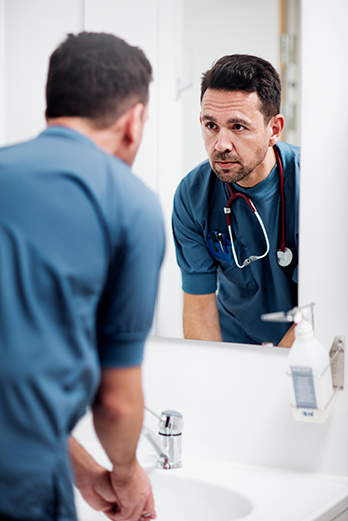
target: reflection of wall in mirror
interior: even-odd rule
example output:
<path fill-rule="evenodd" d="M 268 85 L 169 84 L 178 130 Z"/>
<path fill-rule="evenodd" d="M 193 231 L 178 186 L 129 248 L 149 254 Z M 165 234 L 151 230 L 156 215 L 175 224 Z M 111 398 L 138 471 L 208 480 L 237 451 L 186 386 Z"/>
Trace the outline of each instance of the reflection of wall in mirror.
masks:
<path fill-rule="evenodd" d="M 279 72 L 280 56 L 279 38 L 280 22 L 279 0 L 215 0 L 184 0 L 184 53 L 191 51 L 193 56 L 194 76 L 193 88 L 182 94 L 183 104 L 183 176 L 205 159 L 206 155 L 201 136 L 199 121 L 200 101 L 200 81 L 202 73 L 210 68 L 215 60 L 224 55 L 237 53 L 257 55 L 271 62 Z"/>
<path fill-rule="evenodd" d="M 301 47 L 300 0 L 280 0 L 280 72 L 282 83 L 282 104 L 281 111 L 285 118 L 285 128 L 282 135 L 282 139 L 287 142 L 295 145 L 300 146 L 300 109 L 301 87 Z"/>

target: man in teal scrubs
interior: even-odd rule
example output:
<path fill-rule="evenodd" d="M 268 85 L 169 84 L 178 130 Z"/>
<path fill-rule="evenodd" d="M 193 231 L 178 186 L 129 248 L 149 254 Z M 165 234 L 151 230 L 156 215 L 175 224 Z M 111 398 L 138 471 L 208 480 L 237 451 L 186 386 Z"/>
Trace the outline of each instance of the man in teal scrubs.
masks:
<path fill-rule="evenodd" d="M 156 198 L 130 170 L 140 143 L 148 109 L 148 89 L 151 78 L 151 66 L 142 51 L 111 35 L 90 33 L 69 36 L 51 56 L 47 85 L 47 130 L 33 140 L 0 150 L 0 519 L 24 521 L 72 521 L 76 519 L 72 483 L 74 479 L 87 503 L 114 519 L 154 519 L 155 515 L 151 486 L 147 475 L 137 462 L 135 453 L 143 416 L 143 400 L 140 371 L 145 339 L 152 322 L 159 271 L 163 256 L 164 236 L 161 212 Z M 97 434 L 113 466 L 111 473 L 96 463 L 70 434 L 90 403 L 92 407 Z"/>
<path fill-rule="evenodd" d="M 181 269 L 184 295 L 184 334 L 187 338 L 257 344 L 264 342 L 279 343 L 286 334 L 282 345 L 292 345 L 292 331 L 287 333 L 289 325 L 265 323 L 259 317 L 265 313 L 293 309 L 297 300 L 299 148 L 279 141 L 284 125 L 284 117 L 280 114 L 281 86 L 279 75 L 270 63 L 258 57 L 246 55 L 232 55 L 221 58 L 203 77 L 201 88 L 201 113 L 200 118 L 203 138 L 209 158 L 187 175 L 180 184 L 174 197 L 173 228 L 178 263 Z M 231 206 L 232 236 L 236 252 L 236 260 L 231 251 L 231 239 L 224 210 L 230 197 L 229 185 L 239 196 Z M 283 223 L 285 227 L 285 244 L 292 256 L 286 266 L 279 266 L 277 253 L 281 246 L 281 231 Z M 269 251 L 266 256 L 267 243 L 259 222 L 242 196 L 250 198 L 262 219 L 269 242 Z M 281 215 L 281 183 L 280 168 L 283 169 L 285 222 Z M 263 257 L 242 267 L 244 259 Z"/>

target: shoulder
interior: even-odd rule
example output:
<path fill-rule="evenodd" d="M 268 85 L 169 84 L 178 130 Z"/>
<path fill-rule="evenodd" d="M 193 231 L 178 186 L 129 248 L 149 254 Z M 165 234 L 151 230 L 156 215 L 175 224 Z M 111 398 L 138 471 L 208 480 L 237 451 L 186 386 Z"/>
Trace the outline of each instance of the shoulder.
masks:
<path fill-rule="evenodd" d="M 134 173 L 129 165 L 117 157 L 109 154 L 106 154 L 105 160 L 112 173 L 113 181 L 117 194 L 123 197 L 128 208 L 134 207 L 132 208 L 146 207 L 150 208 L 153 213 L 160 212 L 160 207 L 158 199 L 154 192 Z"/>
<path fill-rule="evenodd" d="M 186 175 L 183 180 L 185 180 L 188 182 L 192 183 L 196 183 L 202 181 L 207 175 L 211 170 L 211 167 L 208 159 L 206 159 L 197 166 Z"/>
<path fill-rule="evenodd" d="M 283 142 L 278 142 L 276 145 L 279 151 L 283 167 L 284 177 L 285 182 L 291 182 L 293 179 L 292 184 L 296 185 L 299 183 L 300 167 L 300 147 L 296 146 Z"/>
<path fill-rule="evenodd" d="M 183 199 L 201 200 L 209 194 L 212 188 L 212 184 L 214 184 L 216 180 L 216 175 L 212 172 L 209 160 L 206 160 L 201 163 L 184 177 L 179 184 L 175 193 L 174 202 L 180 198 Z"/>
<path fill-rule="evenodd" d="M 301 152 L 299 146 L 291 145 L 291 144 L 280 141 L 279 141 L 276 146 L 278 147 L 282 159 L 285 164 L 294 163 L 298 165 L 300 164 L 300 156 Z"/>
<path fill-rule="evenodd" d="M 210 198 L 214 188 L 217 178 L 211 168 L 209 161 L 205 160 L 182 179 L 176 190 L 174 197 L 173 213 L 174 223 L 177 216 L 181 221 L 185 215 L 191 220 L 196 221 L 200 221 L 202 216 L 206 214 Z"/>
<path fill-rule="evenodd" d="M 286 200 L 291 200 L 295 207 L 297 207 L 299 198 L 300 167 L 300 147 L 282 142 L 278 142 L 277 145 L 281 158 L 283 166 L 284 183 Z"/>

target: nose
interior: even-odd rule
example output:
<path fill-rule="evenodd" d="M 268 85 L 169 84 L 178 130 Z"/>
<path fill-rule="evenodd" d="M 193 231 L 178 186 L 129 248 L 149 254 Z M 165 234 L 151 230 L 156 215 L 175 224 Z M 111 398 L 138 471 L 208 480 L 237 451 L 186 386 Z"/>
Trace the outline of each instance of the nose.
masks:
<path fill-rule="evenodd" d="M 217 140 L 215 144 L 215 149 L 219 152 L 228 152 L 232 151 L 233 147 L 233 142 L 232 144 L 230 132 L 226 129 L 221 128 L 217 136 Z"/>

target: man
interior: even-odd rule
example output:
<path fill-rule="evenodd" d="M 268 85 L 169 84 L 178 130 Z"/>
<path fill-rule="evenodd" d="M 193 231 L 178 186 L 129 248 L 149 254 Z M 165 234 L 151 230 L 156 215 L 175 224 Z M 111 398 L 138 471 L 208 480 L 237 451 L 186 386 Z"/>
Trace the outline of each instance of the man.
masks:
<path fill-rule="evenodd" d="M 148 89 L 152 71 L 149 63 L 142 51 L 111 35 L 90 33 L 69 36 L 51 56 L 47 85 L 47 129 L 37 139 L 0 150 L 0 513 L 1 519 L 39 521 L 76 519 L 69 454 L 69 441 L 76 482 L 84 498 L 95 508 L 115 520 L 152 519 L 156 517 L 149 479 L 136 460 L 135 451 L 142 424 L 143 404 L 140 369 L 145 338 L 152 322 L 159 270 L 163 258 L 164 235 L 159 205 L 155 196 L 129 171 L 141 140 L 148 109 Z M 111 473 L 99 466 L 70 435 L 72 430 L 91 402 L 96 432 L 114 467 Z"/>
<path fill-rule="evenodd" d="M 298 189 L 299 163 L 299 149 L 279 141 L 284 125 L 284 118 L 280 113 L 281 85 L 279 76 L 270 63 L 258 57 L 246 55 L 233 55 L 223 57 L 203 75 L 201 87 L 201 110 L 200 119 L 203 138 L 209 159 L 198 166 L 181 181 L 174 198 L 173 227 L 178 263 L 181 269 L 184 295 L 184 334 L 187 338 L 257 344 L 268 342 L 278 344 L 286 333 L 281 345 L 292 345 L 292 331 L 287 334 L 288 324 L 273 324 L 261 321 L 260 316 L 265 313 L 291 309 L 297 302 Z M 283 171 L 285 204 L 281 204 L 281 167 Z M 258 213 L 254 214 L 253 203 Z"/>

